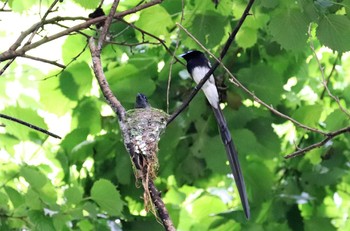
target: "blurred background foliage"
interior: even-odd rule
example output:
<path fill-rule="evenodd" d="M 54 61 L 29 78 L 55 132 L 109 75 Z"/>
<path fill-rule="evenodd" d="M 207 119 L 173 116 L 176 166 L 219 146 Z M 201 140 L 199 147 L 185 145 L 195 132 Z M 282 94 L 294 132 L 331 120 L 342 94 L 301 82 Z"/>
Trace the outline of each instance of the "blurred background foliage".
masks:
<path fill-rule="evenodd" d="M 0 230 L 162 230 L 162 227 L 152 214 L 144 210 L 140 182 L 136 182 L 128 154 L 124 147 L 116 118 L 101 94 L 91 68 L 91 60 L 86 37 L 80 33 L 71 33 L 58 44 L 48 43 L 41 54 L 46 58 L 65 65 L 64 69 L 34 61 L 17 58 L 0 78 L 0 113 L 15 117 L 49 130 L 64 137 L 59 141 L 15 123 L 1 119 L 0 136 Z M 178 230 L 350 230 L 350 180 L 349 173 L 350 145 L 348 133 L 336 137 L 322 146 L 293 159 L 284 159 L 285 155 L 325 139 L 322 134 L 305 130 L 296 126 L 290 121 L 271 112 L 233 84 L 224 69 L 219 67 L 215 73 L 226 117 L 239 153 L 252 211 L 251 221 L 245 219 L 213 115 L 202 93 L 198 94 L 187 109 L 168 127 L 159 144 L 159 169 L 156 183 Z M 328 132 L 349 126 L 349 115 L 339 107 L 348 108 L 350 103 L 350 0 L 283 1 L 273 0 L 257 0 L 223 61 L 231 73 L 246 87 L 267 104 L 305 125 Z M 132 109 L 137 92 L 146 94 L 152 106 L 172 112 L 186 99 L 194 85 L 190 79 L 183 64 L 177 62 L 158 40 L 162 39 L 170 51 L 178 55 L 190 49 L 202 49 L 175 23 L 180 23 L 209 50 L 218 56 L 229 34 L 235 26 L 247 4 L 246 0 L 220 0 L 217 6 L 211 0 L 166 0 L 159 4 L 124 17 L 127 22 L 115 21 L 111 28 L 112 42 L 103 48 L 102 59 L 105 74 L 114 93 L 127 109 Z M 1 11 L 1 52 L 7 50 L 20 34 L 30 26 L 22 27 L 32 17 L 37 23 L 53 1 L 17 0 L 1 1 L 10 12 Z M 85 17 L 99 5 L 99 0 L 65 0 L 57 3 L 51 15 Z M 65 28 L 44 26 L 36 39 L 57 33 Z M 123 11 L 139 4 L 140 0 L 120 1 L 117 11 Z M 16 20 L 21 30 L 9 32 L 13 22 L 6 21 L 7 17 Z M 94 36 L 98 35 L 93 26 L 80 32 Z M 102 7 L 108 14 L 112 1 L 105 1 Z M 338 104 L 328 93 L 324 80 L 329 91 L 339 100 Z M 27 54 L 38 54 L 35 48 Z M 167 85 L 171 76 L 169 92 Z M 73 20 L 70 25 L 79 24 Z"/>

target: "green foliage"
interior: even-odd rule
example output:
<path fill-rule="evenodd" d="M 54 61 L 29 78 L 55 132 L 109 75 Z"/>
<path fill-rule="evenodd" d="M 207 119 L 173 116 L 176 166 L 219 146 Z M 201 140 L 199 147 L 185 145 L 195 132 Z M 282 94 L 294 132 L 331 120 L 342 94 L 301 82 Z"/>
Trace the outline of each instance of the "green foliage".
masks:
<path fill-rule="evenodd" d="M 89 9 L 94 9 L 99 5 L 100 1 L 98 0 L 74 0 L 74 2 L 75 2 L 84 8 Z"/>
<path fill-rule="evenodd" d="M 91 198 L 99 205 L 102 210 L 106 211 L 109 215 L 114 216 L 118 216 L 121 214 L 123 203 L 121 200 L 119 192 L 115 189 L 115 187 L 111 182 L 107 180 L 102 179 L 100 180 L 95 182 L 91 190 Z"/>
<path fill-rule="evenodd" d="M 90 52 L 84 34 L 97 37 L 100 33 L 92 27 L 81 31 L 67 34 L 59 45 L 62 52 L 56 57 L 49 42 L 44 57 L 67 66 L 62 70 L 52 65 L 50 70 L 40 62 L 23 64 L 27 59 L 17 58 L 0 78 L 0 103 L 1 113 L 26 121 L 64 137 L 60 141 L 13 122 L 1 119 L 0 136 L 0 230 L 113 230 L 164 230 L 152 213 L 145 212 L 141 183 L 136 181 L 129 155 L 124 146 L 116 116 L 107 105 L 94 77 Z M 228 74 L 220 66 L 215 72 L 225 116 L 238 152 L 247 188 L 252 216 L 250 221 L 245 220 L 238 194 L 234 183 L 212 111 L 201 91 L 186 110 L 168 126 L 159 143 L 159 171 L 155 181 L 177 230 L 349 230 L 350 195 L 349 152 L 350 142 L 348 132 L 335 137 L 322 146 L 293 159 L 284 160 L 283 156 L 321 141 L 327 136 L 303 129 L 284 118 L 272 112 L 230 81 Z M 350 0 L 283 1 L 261 0 L 256 2 L 223 61 L 228 70 L 255 96 L 271 107 L 307 126 L 326 132 L 333 132 L 349 126 L 349 116 L 344 112 L 350 106 L 350 41 Z M 194 0 L 189 1 L 171 0 L 139 11 L 122 18 L 138 27 L 141 31 L 119 20 L 114 20 L 110 30 L 113 44 L 104 44 L 101 56 L 104 73 L 113 92 L 127 110 L 134 108 L 136 93 L 146 94 L 152 106 L 172 112 L 186 99 L 194 85 L 190 78 L 186 79 L 186 67 L 174 60 L 158 40 L 144 33 L 150 33 L 165 42 L 170 51 L 180 54 L 190 49 L 203 49 L 175 24 L 180 23 L 213 54 L 218 55 L 245 8 L 247 0 L 220 0 L 217 9 L 212 1 Z M 65 0 L 58 3 L 47 19 L 59 16 L 86 17 L 101 1 Z M 21 22 L 35 10 L 36 22 L 53 1 L 29 1 L 9 0 L 7 7 L 22 16 L 16 19 Z M 62 25 L 72 27 L 82 21 L 69 20 L 53 26 L 45 25 L 38 30 L 32 42 L 52 36 L 65 29 Z M 121 12 L 135 7 L 140 1 L 120 1 L 117 12 Z M 15 37 L 0 44 L 3 51 L 16 41 Z M 166 99 L 169 76 L 171 76 L 168 106 Z M 40 57 L 42 53 L 35 53 L 38 48 L 25 53 Z M 1 28 L 1 38 L 12 36 Z M 17 30 L 17 36 L 35 22 Z M 108 13 L 110 5 L 103 4 L 103 9 Z M 329 96 L 324 82 L 334 97 Z M 74 6 L 72 13 L 67 9 Z"/>
<path fill-rule="evenodd" d="M 317 34 L 318 37 L 323 44 L 334 50 L 341 52 L 350 51 L 350 46 L 347 39 L 350 35 L 350 31 L 348 29 L 350 25 L 350 19 L 343 15 L 328 15 L 323 18 L 320 22 L 318 27 Z"/>

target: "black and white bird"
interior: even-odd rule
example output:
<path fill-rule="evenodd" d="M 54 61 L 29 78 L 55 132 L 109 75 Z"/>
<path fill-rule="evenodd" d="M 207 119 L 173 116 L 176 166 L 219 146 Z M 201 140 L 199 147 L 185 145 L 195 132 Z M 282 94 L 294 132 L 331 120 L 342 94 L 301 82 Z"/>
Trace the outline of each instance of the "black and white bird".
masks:
<path fill-rule="evenodd" d="M 250 217 L 250 210 L 244 181 L 238 158 L 238 154 L 235 147 L 233 142 L 225 119 L 223 113 L 220 108 L 219 103 L 219 97 L 217 89 L 215 84 L 215 80 L 212 74 L 204 84 L 202 89 L 214 112 L 216 118 L 223 143 L 224 143 L 230 165 L 239 193 L 246 218 L 249 219 Z M 187 69 L 194 81 L 198 84 L 202 79 L 209 71 L 211 67 L 210 62 L 202 52 L 194 50 L 181 55 L 187 62 Z"/>

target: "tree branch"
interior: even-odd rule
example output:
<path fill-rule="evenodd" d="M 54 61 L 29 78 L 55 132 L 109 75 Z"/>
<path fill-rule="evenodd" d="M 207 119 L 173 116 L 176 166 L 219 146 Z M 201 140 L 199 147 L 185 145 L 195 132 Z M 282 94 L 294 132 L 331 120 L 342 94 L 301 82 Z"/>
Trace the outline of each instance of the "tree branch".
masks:
<path fill-rule="evenodd" d="M 328 133 L 326 134 L 326 138 L 319 142 L 306 147 L 298 150 L 299 151 L 294 152 L 291 154 L 285 156 L 284 158 L 287 159 L 292 158 L 297 156 L 302 155 L 311 150 L 322 146 L 335 137 L 347 132 L 350 132 L 350 126 L 348 127 L 346 127 L 333 132 Z"/>
<path fill-rule="evenodd" d="M 49 64 L 65 69 L 66 67 L 65 65 L 58 63 L 54 61 L 49 60 L 42 58 L 29 55 L 23 54 L 25 55 L 19 56 L 21 57 L 34 60 L 37 61 Z"/>
<path fill-rule="evenodd" d="M 170 231 L 175 231 L 176 229 L 174 227 L 172 220 L 171 220 L 167 210 L 166 209 L 164 202 L 162 200 L 159 192 L 155 186 L 153 181 L 151 179 L 148 183 L 149 190 L 151 197 L 152 200 L 154 204 L 157 209 L 157 211 L 165 228 L 165 230 Z"/>
<path fill-rule="evenodd" d="M 53 35 L 45 37 L 39 41 L 29 44 L 25 45 L 19 49 L 17 49 L 21 44 L 25 38 L 27 36 L 34 31 L 36 27 L 42 23 L 41 21 L 35 24 L 25 31 L 21 33 L 21 34 L 13 45 L 6 51 L 0 54 L 0 62 L 14 58 L 22 55 L 26 52 L 39 46 L 46 43 L 61 37 L 68 35 L 73 32 L 88 28 L 91 25 L 96 24 L 102 21 L 106 20 L 107 16 L 103 16 L 88 20 L 82 17 L 56 17 L 51 19 L 45 20 L 43 24 L 51 24 L 59 21 L 66 20 L 75 20 L 80 19 L 87 20 L 86 22 L 73 26 L 67 29 Z M 154 0 L 137 6 L 131 9 L 120 12 L 114 14 L 114 19 L 120 19 L 128 15 L 160 3 L 164 0 Z"/>
<path fill-rule="evenodd" d="M 314 45 L 311 39 L 310 38 L 310 47 L 314 55 L 316 61 L 318 65 L 321 75 L 322 79 L 322 83 L 327 92 L 328 95 L 337 103 L 340 110 L 346 115 L 350 118 L 350 113 L 341 105 L 338 97 L 334 96 L 327 86 L 327 83 L 324 72 L 324 68 L 322 66 L 320 61 L 317 56 Z M 308 33 L 309 37 L 311 38 L 311 23 L 309 26 Z"/>
<path fill-rule="evenodd" d="M 119 0 L 115 0 L 113 3 L 112 8 L 111 6 L 110 12 L 108 16 L 102 29 L 102 31 L 98 40 L 97 45 L 97 49 L 100 53 L 102 48 L 102 47 L 106 38 L 108 31 L 113 19 L 113 17 L 116 11 L 117 7 L 119 3 Z"/>
<path fill-rule="evenodd" d="M 26 44 L 26 45 L 31 43 L 31 42 L 35 35 L 42 26 L 43 26 L 46 19 L 49 14 L 54 7 L 58 2 L 60 0 L 55 0 L 50 6 L 41 19 L 41 23 L 37 24 L 37 26 L 35 30 L 31 33 L 31 37 L 28 40 Z"/>
<path fill-rule="evenodd" d="M 125 119 L 125 110 L 121 103 L 120 102 L 114 95 L 110 88 L 108 83 L 105 77 L 102 66 L 100 57 L 100 53 L 101 51 L 97 49 L 94 38 L 92 36 L 89 40 L 89 46 L 92 57 L 93 69 L 98 82 L 101 89 L 105 97 L 107 102 L 109 105 L 114 111 L 118 116 L 119 122 L 123 122 Z"/>
<path fill-rule="evenodd" d="M 328 82 L 329 84 L 330 79 L 335 71 L 336 70 L 336 66 L 338 62 L 339 58 L 340 60 L 341 55 L 338 55 L 335 60 L 332 66 L 332 68 L 326 80 L 325 85 L 326 86 L 328 87 Z M 320 96 L 320 99 L 323 99 L 326 91 L 326 90 L 325 86 Z"/>
<path fill-rule="evenodd" d="M 118 19 L 122 22 L 128 25 L 136 30 L 137 30 L 143 34 L 143 35 L 147 35 L 155 39 L 160 42 L 169 54 L 175 58 L 177 62 L 182 63 L 180 64 L 185 65 L 182 61 L 175 56 L 174 51 L 173 53 L 165 43 L 165 41 L 150 33 L 138 27 L 133 24 L 126 21 L 122 19 Z"/>
<path fill-rule="evenodd" d="M 61 139 L 61 137 L 44 129 L 41 128 L 34 125 L 21 120 L 13 117 L 2 114 L 0 114 L 0 118 L 2 118 L 18 123 L 28 127 L 32 129 L 36 130 L 45 134 L 53 137 L 59 139 Z"/>

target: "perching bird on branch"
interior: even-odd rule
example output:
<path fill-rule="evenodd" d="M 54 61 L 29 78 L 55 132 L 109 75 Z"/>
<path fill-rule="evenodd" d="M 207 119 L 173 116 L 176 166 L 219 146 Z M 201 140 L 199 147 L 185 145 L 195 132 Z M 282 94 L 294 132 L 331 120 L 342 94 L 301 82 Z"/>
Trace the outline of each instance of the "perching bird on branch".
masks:
<path fill-rule="evenodd" d="M 225 147 L 232 172 L 238 189 L 245 215 L 249 220 L 250 216 L 250 210 L 244 181 L 238 158 L 238 154 L 235 147 L 233 142 L 225 119 L 223 113 L 220 108 L 219 103 L 219 97 L 217 89 L 215 84 L 215 80 L 212 74 L 209 79 L 203 85 L 202 89 L 214 112 L 218 125 L 222 140 L 225 146 Z M 187 69 L 192 78 L 198 84 L 202 79 L 209 71 L 211 67 L 210 62 L 202 52 L 194 50 L 181 55 L 187 62 Z"/>

